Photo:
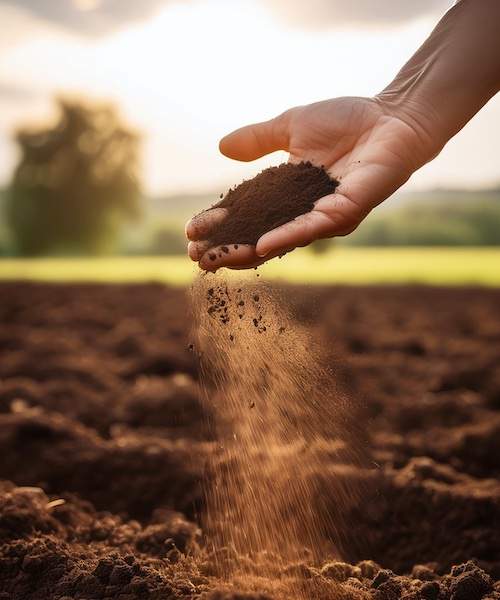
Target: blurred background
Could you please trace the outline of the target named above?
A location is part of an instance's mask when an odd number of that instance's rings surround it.
[[[0,240],[0,279],[31,274],[57,277],[55,259],[71,260],[107,256],[107,269],[117,274],[120,256],[150,279],[157,268],[175,273],[174,263],[155,263],[152,257],[178,257],[176,273],[186,269],[184,222],[196,213],[217,201],[230,187],[288,158],[282,151],[249,164],[233,162],[218,153],[219,138],[246,123],[269,119],[290,107],[336,96],[375,94],[386,85],[427,36],[452,0],[384,0],[374,3],[367,0],[173,0],[0,0]],[[300,252],[339,253],[357,258],[348,249],[406,247],[417,248],[492,248],[500,246],[500,176],[499,155],[500,101],[495,97],[433,161],[416,173],[407,185],[379,208],[348,238],[319,242]],[[27,259],[37,258],[36,268]]]

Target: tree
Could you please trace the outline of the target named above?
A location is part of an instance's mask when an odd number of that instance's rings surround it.
[[[138,218],[141,197],[137,171],[139,137],[121,125],[115,109],[107,106],[93,107],[60,100],[60,117],[55,126],[37,131],[22,130],[16,136],[21,152],[20,162],[15,171],[7,202],[7,219],[20,255],[39,255],[51,253],[99,253],[110,249],[116,239],[124,220]]]

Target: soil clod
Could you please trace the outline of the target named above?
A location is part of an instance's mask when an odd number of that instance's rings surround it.
[[[295,219],[295,218],[312,210],[316,201],[325,196],[334,193],[339,183],[322,168],[314,165],[310,162],[303,162],[298,164],[286,163],[266,169],[252,179],[244,181],[239,185],[229,190],[225,197],[210,208],[225,208],[229,213],[208,235],[211,246],[221,246],[222,252],[229,252],[226,244],[233,243],[236,250],[239,244],[256,245],[259,238],[265,233]]]

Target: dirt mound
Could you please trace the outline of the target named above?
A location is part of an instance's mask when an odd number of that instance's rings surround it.
[[[351,517],[337,534],[342,537],[343,560],[326,555],[319,561],[307,553],[292,564],[283,564],[278,557],[236,556],[246,566],[245,577],[224,583],[205,534],[200,528],[205,508],[200,485],[207,477],[207,459],[220,451],[213,427],[217,407],[201,406],[197,388],[198,349],[188,347],[193,341],[186,291],[155,285],[130,286],[1,284],[0,293],[0,599],[209,598],[213,600],[259,600],[301,597],[434,599],[500,598],[500,419],[500,290],[473,288],[379,287],[285,288],[278,291],[291,307],[292,318],[310,330],[324,352],[323,358],[343,392],[358,401],[350,419],[367,437],[362,449],[369,466],[361,467],[327,460],[328,448],[320,447],[323,468],[314,477],[320,489],[349,485],[361,476],[365,494],[345,509]],[[330,509],[328,503],[315,507],[318,518]],[[263,577],[262,562],[267,561],[267,575]]]
[[[316,201],[323,197],[333,193],[339,182],[331,178],[323,168],[315,166],[308,161],[297,164],[285,163],[264,170],[251,180],[247,180],[230,190],[212,209],[226,209],[228,213],[226,218],[211,232],[209,241],[212,246],[219,246],[232,243],[255,245],[262,235],[312,210]]]

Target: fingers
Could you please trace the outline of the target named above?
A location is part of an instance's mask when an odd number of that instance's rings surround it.
[[[353,231],[366,214],[353,202],[342,194],[335,193],[318,200],[311,212],[301,215],[292,221],[264,234],[258,241],[256,246],[240,244],[229,244],[215,248],[210,246],[210,242],[206,240],[191,241],[188,247],[188,252],[191,259],[199,263],[200,268],[207,271],[214,271],[222,267],[234,269],[248,269],[259,265],[277,256],[288,252],[297,247],[305,246],[317,239],[345,235]]]
[[[228,210],[224,208],[215,208],[206,210],[192,218],[186,225],[185,229],[186,237],[190,240],[197,240],[201,239],[221,222],[228,214]]]
[[[251,161],[278,150],[289,151],[288,118],[287,112],[276,118],[268,121],[250,125],[240,128],[226,136],[220,141],[219,148],[222,154],[233,159],[243,161]]]
[[[234,245],[217,248],[212,248],[203,255],[199,261],[199,267],[206,271],[215,271],[223,267],[236,270],[250,269],[258,266],[271,259],[284,254],[294,249],[294,247],[281,248],[274,251],[263,257],[257,255],[255,251],[255,247],[250,245]]]
[[[187,248],[188,254],[191,260],[198,262],[202,257],[206,253],[207,253],[211,246],[209,242],[205,240],[199,241],[190,241]]]
[[[232,269],[248,269],[259,265],[275,257],[286,253],[300,246],[304,246],[319,238],[326,237],[331,237],[338,228],[336,221],[321,212],[313,210],[312,212],[300,216],[288,223],[263,235],[259,240],[256,246],[240,244],[230,244],[214,248],[206,241],[191,242],[188,246],[188,252],[191,259],[198,262],[200,268],[206,271],[215,271],[220,268],[224,267]]]
[[[286,253],[300,246],[304,246],[321,237],[328,237],[335,225],[328,216],[320,212],[313,211],[298,217],[294,220],[262,236],[256,246],[239,244],[227,245],[216,248],[209,248],[209,242],[205,241],[197,242],[191,242],[188,247],[188,252],[192,260],[198,261],[200,268],[207,271],[215,271],[220,268],[224,267],[232,269],[248,269],[259,265],[275,257]]]
[[[258,241],[256,247],[256,254],[261,257],[270,255],[280,249],[292,249],[298,247],[305,246],[318,239],[346,235],[353,232],[369,211],[363,211],[351,200],[341,194],[335,193],[324,197],[317,201],[312,211],[302,215],[287,223],[263,235]]]
[[[324,237],[330,237],[329,234],[332,228],[332,223],[331,219],[322,213],[312,211],[300,216],[276,229],[264,234],[259,240],[256,247],[256,254],[262,257],[269,254],[277,249],[294,248],[307,245],[317,239]]]
[[[199,267],[206,271],[215,271],[221,267],[225,267],[234,269],[243,268],[251,268],[263,262],[261,258],[256,255],[254,246],[248,245],[235,244],[219,247],[206,249],[204,253],[197,258],[192,258],[199,261]]]

